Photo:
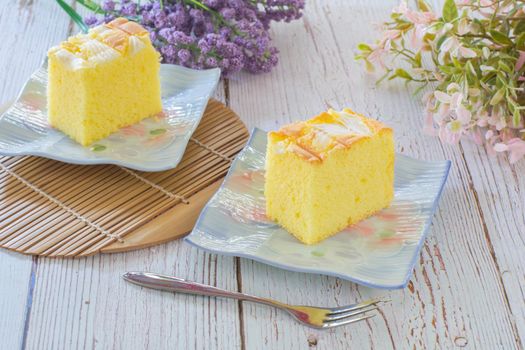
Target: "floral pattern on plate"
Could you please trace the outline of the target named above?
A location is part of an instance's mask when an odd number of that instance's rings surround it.
[[[0,155],[14,156],[19,155],[34,155],[77,164],[115,164],[142,171],[160,171],[175,168],[182,158],[188,142],[199,123],[209,99],[217,84],[221,70],[215,69],[198,71],[178,66],[162,64],[160,69],[163,110],[159,115],[144,120],[132,126],[126,127],[88,147],[81,146],[62,133],[49,126],[47,120],[46,96],[47,80],[47,65],[45,61],[41,68],[34,73],[24,87],[17,101],[0,118]]]
[[[450,161],[424,162],[401,155],[396,155],[395,174],[395,197],[391,206],[366,219],[315,245],[304,245],[265,215],[264,180],[264,164],[266,148],[266,133],[255,128],[248,144],[235,161],[221,187],[204,208],[194,229],[185,240],[193,245],[216,253],[249,258],[288,270],[332,275],[371,287],[390,289],[406,287],[427,233],[450,169]]]

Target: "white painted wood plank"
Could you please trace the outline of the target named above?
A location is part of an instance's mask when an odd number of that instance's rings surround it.
[[[233,349],[240,348],[239,317],[236,301],[168,293],[147,289],[126,283],[120,276],[127,271],[152,271],[176,276],[233,290],[237,289],[233,258],[212,256],[189,246],[178,240],[164,245],[128,253],[103,255],[73,260],[59,260],[40,258],[39,263],[27,343],[29,349],[113,348],[118,349],[166,349],[170,348],[191,349]]]
[[[234,259],[207,255],[178,241],[162,246],[125,254],[105,255],[76,260],[56,260],[40,258],[36,275],[30,321],[27,326],[27,349],[116,348],[207,348],[227,349],[240,347],[238,303],[231,301],[173,294],[143,289],[124,282],[120,277],[122,273],[131,270],[145,270],[180,276],[188,279],[236,290],[237,286]],[[48,47],[66,38],[69,33],[77,32],[78,28],[70,26],[67,17],[54,2],[38,2],[39,22],[23,35],[31,39],[28,45],[34,40],[40,40],[40,44],[31,50],[32,65],[19,72],[20,86],[8,91],[14,97],[26,77],[38,66]],[[53,36],[40,37],[43,28],[50,25],[46,21],[53,21],[55,30]],[[27,290],[32,258],[27,258],[27,272],[20,290]],[[217,99],[224,100],[224,86],[221,81],[215,95]],[[12,311],[22,322],[16,322],[23,328],[24,309]],[[22,57],[28,53],[21,49],[15,52],[17,57]],[[9,34],[16,34],[19,40],[22,34],[12,30]],[[1,303],[0,310],[11,310]],[[22,307],[26,307],[24,293]],[[7,330],[13,332],[14,324]],[[15,280],[12,275],[8,280]]]
[[[1,281],[0,286],[0,318],[0,344],[7,349],[15,349],[20,347],[23,342],[26,313],[26,306],[28,306],[28,295],[31,276],[32,262],[32,258],[27,256],[22,256],[16,253],[11,252],[4,250],[0,250],[0,277]]]
[[[295,303],[343,305],[376,295],[387,295],[393,302],[384,308],[381,316],[364,323],[327,332],[315,332],[295,323],[282,313],[258,306],[244,305],[243,320],[247,348],[305,348],[314,343],[321,349],[346,348],[416,348],[431,347],[446,348],[468,346],[472,348],[518,348],[516,337],[500,274],[483,231],[484,225],[468,180],[470,174],[461,152],[422,135],[422,105],[400,85],[375,86],[373,77],[366,75],[353,58],[357,42],[375,38],[371,25],[384,19],[395,2],[371,1],[308,1],[304,20],[274,28],[274,37],[281,52],[281,63],[273,73],[261,76],[242,75],[229,82],[231,106],[250,124],[272,129],[284,123],[313,115],[330,105],[337,107],[348,105],[359,111],[384,120],[395,128],[398,151],[423,159],[452,159],[453,166],[448,184],[432,227],[431,235],[424,248],[409,288],[385,293],[361,287],[333,278],[287,272],[243,259],[241,264],[242,286],[243,291]]]
[[[31,74],[40,64],[49,44],[55,42],[67,32],[68,19],[58,14],[49,6],[50,2],[43,1],[23,1],[0,6],[0,21],[2,29],[0,33],[1,48],[0,53],[0,106],[15,98],[25,82]],[[16,349],[23,345],[24,329],[26,317],[26,307],[30,307],[31,301],[30,289],[32,274],[32,258],[0,249],[0,316],[0,347],[7,349]]]
[[[244,338],[247,348],[282,348],[316,346],[320,348],[377,347],[420,348],[424,343],[448,348],[466,343],[473,348],[481,345],[504,348],[515,348],[512,319],[505,304],[503,288],[487,242],[482,234],[483,224],[470,185],[468,168],[455,149],[441,146],[434,140],[423,139],[419,134],[421,107],[402,91],[376,90],[371,83],[363,85],[362,79],[368,79],[352,61],[353,49],[360,36],[345,38],[347,31],[339,29],[351,19],[352,32],[371,38],[371,34],[365,31],[372,17],[378,22],[392,4],[362,3],[345,7],[341,1],[323,6],[311,2],[306,20],[277,28],[275,35],[283,52],[279,69],[267,76],[241,75],[230,82],[233,106],[251,124],[273,129],[284,122],[317,113],[327,102],[335,106],[349,103],[359,110],[378,116],[404,115],[403,118],[386,118],[396,127],[399,148],[410,154],[429,159],[453,158],[455,166],[439,212],[434,221],[433,232],[421,256],[421,262],[408,290],[388,293],[395,301],[385,309],[382,319],[330,332],[315,332],[297,325],[278,311],[244,304]],[[131,253],[72,260],[40,260],[28,340],[28,348],[111,347],[155,348],[176,347],[239,348],[240,340],[236,303],[196,297],[178,296],[136,288],[119,280],[120,273],[132,269],[149,269],[214,284],[236,290],[234,259],[207,255],[185,246],[179,241],[167,245]],[[290,273],[242,260],[243,290],[294,302],[343,304],[381,293],[328,277]],[[509,295],[510,309],[514,308],[519,330],[523,329],[519,314],[522,301],[523,271],[518,269],[521,257],[505,253],[512,245],[493,241],[504,284],[519,288]],[[486,214],[501,215],[503,207],[490,202],[493,193],[486,190],[479,200],[489,234],[508,228],[502,238],[508,238],[523,223],[518,219],[509,224],[505,215],[491,223]],[[1,252],[0,259],[10,256],[7,267],[15,260],[15,271],[7,281],[14,281],[20,270],[19,255]],[[513,204],[523,198],[523,180],[518,180],[511,195],[505,197]],[[329,29],[322,16],[337,17],[332,27],[342,32],[330,40]],[[19,87],[0,86],[0,96],[15,97]],[[486,181],[499,181],[516,171],[510,168]],[[474,177],[474,186],[478,193],[489,185]],[[33,54],[34,67],[26,67],[28,76],[41,59]],[[0,61],[0,76],[10,75]],[[334,55],[320,61],[319,54]],[[0,302],[0,311],[11,310]],[[304,28],[312,38],[304,40]],[[306,49],[310,55],[292,51]],[[467,163],[472,168],[472,160],[467,154]],[[316,47],[328,52],[315,53]],[[486,171],[485,165],[479,164],[480,171]],[[0,293],[11,290],[0,287]],[[316,68],[318,73],[305,71]],[[5,24],[3,11],[0,20]],[[342,62],[350,71],[341,68]],[[0,266],[0,277],[5,274]],[[365,96],[360,90],[369,90]],[[334,47],[337,42],[343,49]]]
[[[506,158],[494,158],[488,155],[485,150],[465,141],[464,146],[465,157],[471,173],[470,181],[476,194],[476,202],[482,211],[485,224],[484,230],[488,240],[492,246],[492,252],[501,272],[501,277],[506,290],[506,296],[515,320],[515,326],[523,343],[525,336],[525,177],[525,159],[511,166]]]

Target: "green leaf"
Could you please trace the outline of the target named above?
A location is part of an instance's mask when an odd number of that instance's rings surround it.
[[[504,96],[505,92],[505,88],[502,87],[494,94],[489,103],[493,106],[497,105],[501,101]]]
[[[513,116],[513,123],[514,127],[518,127],[520,123],[521,119],[520,110],[516,108],[514,111]]]
[[[399,68],[395,70],[394,75],[396,77],[403,78],[401,79],[411,80],[413,79],[411,75],[405,70],[400,68]]]
[[[422,58],[421,51],[418,51],[414,57],[413,60],[415,64],[416,67],[422,67]]]
[[[490,34],[493,40],[497,43],[503,45],[512,45],[513,43],[506,34],[503,33],[495,30],[490,30]]]
[[[76,0],[76,2],[77,2],[91,11],[97,14],[104,14],[107,12],[103,10],[102,10],[101,6],[97,3],[91,0]]]
[[[456,57],[452,57],[452,61],[455,67],[459,69],[460,69],[464,66],[463,65]]]
[[[439,66],[439,70],[444,73],[448,75],[452,75],[458,73],[458,72],[457,68],[451,66],[441,65],[443,66]]]
[[[412,28],[414,26],[413,23],[407,22],[406,23],[402,23],[398,25],[396,29],[400,30],[401,31],[405,31]]]
[[[371,52],[372,50],[372,48],[367,44],[363,43],[359,43],[357,47],[358,47],[358,49],[364,52]]]
[[[373,72],[375,71],[375,67],[374,66],[370,61],[365,59],[365,66],[367,71],[369,72]]]
[[[517,20],[514,28],[514,32],[515,34],[519,34],[525,32],[525,20],[519,20],[518,22]]]
[[[70,6],[63,0],[56,0],[57,2],[62,8],[80,28],[82,32],[87,33],[89,28],[83,20],[81,16]]]
[[[521,32],[523,33],[519,34],[515,40],[516,42],[516,48],[519,50],[525,50],[525,32]]]
[[[442,15],[445,22],[451,22],[458,18],[458,10],[456,5],[455,0],[445,0],[445,2],[443,8],[443,15]]]
[[[496,71],[496,77],[497,75],[496,81],[496,85],[499,87],[506,87],[508,86],[507,83],[508,78],[507,77],[502,71]]]
[[[502,60],[499,60],[498,63],[498,67],[502,70],[510,74],[514,73],[513,72],[513,69],[509,66]]]
[[[447,37],[446,35],[442,35],[438,40],[436,44],[437,49],[439,50],[444,41],[448,38]]]
[[[469,80],[469,83],[474,84],[477,82],[478,78],[477,79],[477,74],[475,69],[471,62],[471,60],[468,60],[465,65],[465,69],[467,76]]]
[[[420,11],[426,12],[430,12],[432,10],[429,4],[424,0],[418,0],[416,1],[417,7]]]

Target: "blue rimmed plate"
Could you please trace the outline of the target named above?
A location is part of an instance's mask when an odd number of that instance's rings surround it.
[[[363,221],[316,245],[304,245],[279,226],[265,217],[264,178],[264,166],[266,147],[266,133],[255,128],[247,146],[237,157],[221,187],[204,208],[193,231],[184,239],[191,244],[214,253],[244,257],[293,271],[332,275],[371,287],[389,289],[404,288],[410,279],[416,260],[426,236],[449,172],[450,161],[426,162],[396,154],[395,173],[395,197],[390,207]]]
[[[46,96],[47,78],[47,65],[45,61],[41,68],[34,73],[24,87],[17,100],[0,118],[0,155],[12,156],[27,155],[39,156],[76,164],[113,164],[143,171],[161,171],[176,167],[183,155],[189,140],[199,123],[209,100],[220,78],[220,69],[202,70],[194,70],[179,66],[163,64],[160,70],[163,112],[156,116],[129,127],[124,128],[108,137],[88,147],[83,147],[75,142],[59,131],[49,126],[47,122]]]

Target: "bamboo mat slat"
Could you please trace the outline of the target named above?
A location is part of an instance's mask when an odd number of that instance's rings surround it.
[[[104,252],[127,251],[165,242],[181,237],[192,228],[202,208],[220,185],[235,156],[246,144],[249,134],[244,125],[232,111],[218,101],[210,100],[200,124],[190,140],[183,158],[177,168],[161,172],[147,173],[110,165],[86,166],[67,164],[52,160],[34,157],[0,157],[0,247],[27,254],[55,257],[79,257]]]

